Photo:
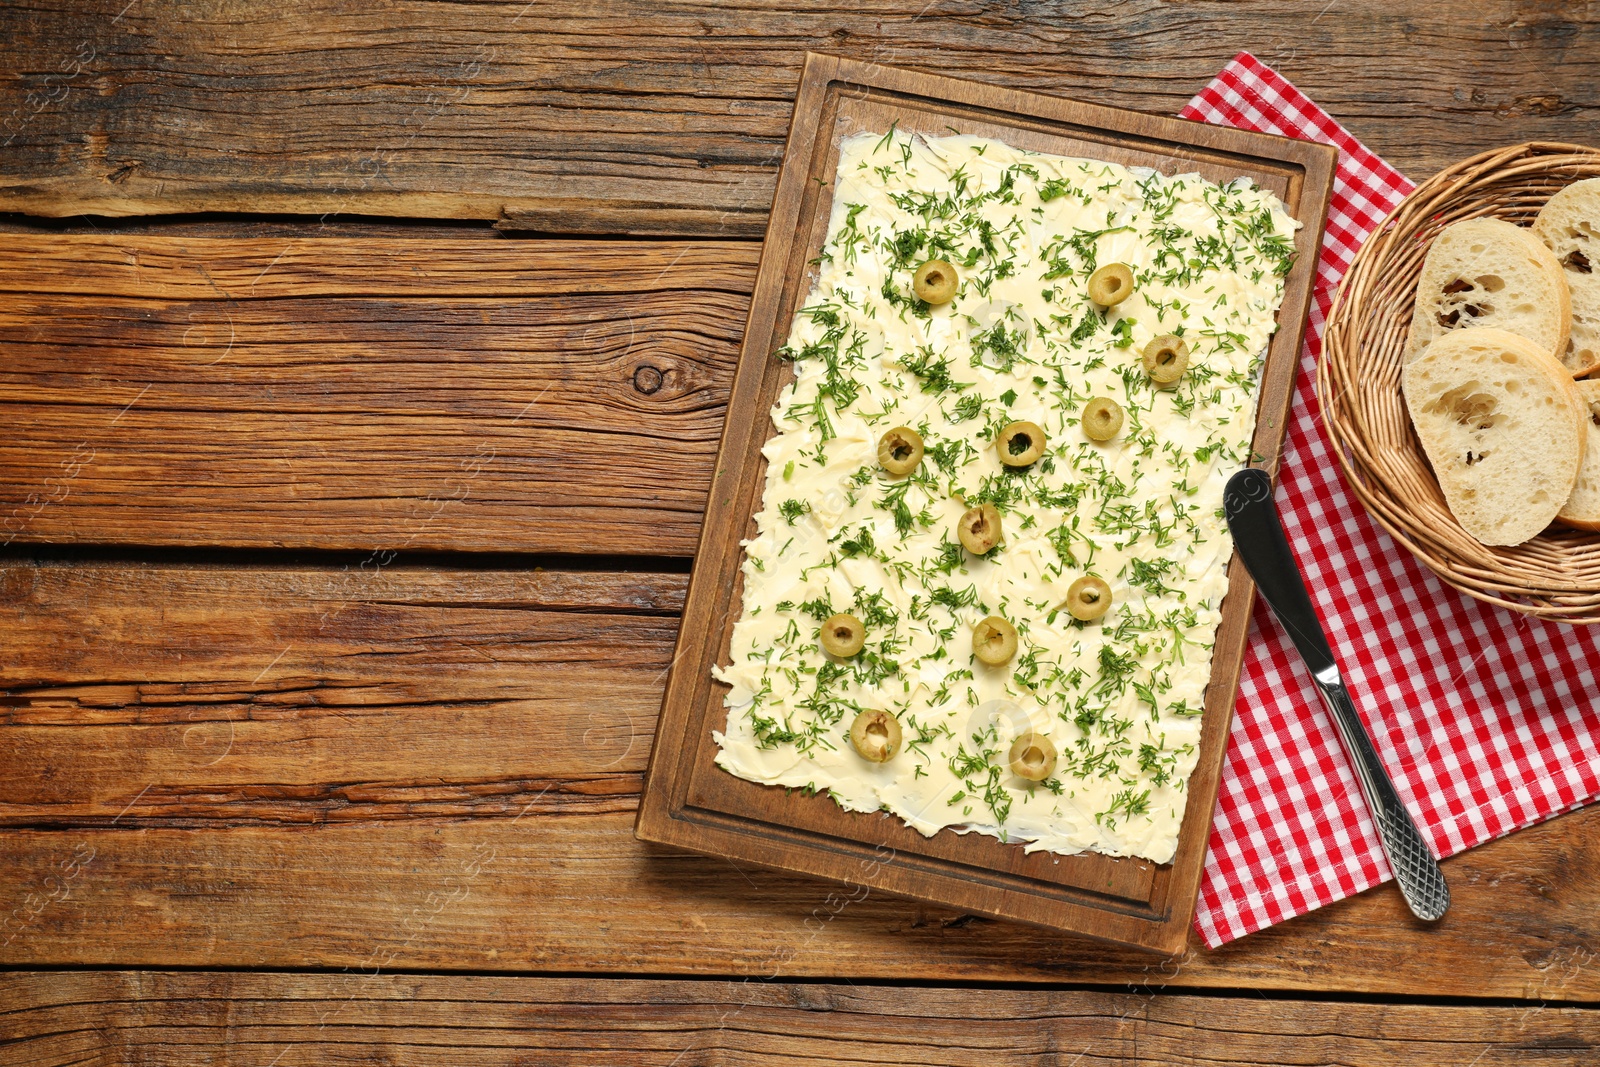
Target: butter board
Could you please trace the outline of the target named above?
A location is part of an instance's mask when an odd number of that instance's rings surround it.
[[[1154,168],[1166,174],[1193,172],[1218,183],[1244,175],[1278,196],[1302,225],[1273,340],[1262,367],[1253,450],[1260,466],[1275,471],[1284,434],[1336,158],[1329,146],[1154,116],[812,53],[804,67],[684,613],[635,831],[640,839],[843,881],[853,889],[879,890],[1163,953],[1180,952],[1187,943],[1253,604],[1254,586],[1236,558],[1230,564],[1203,715],[1200,750],[1174,859],[1168,864],[1089,853],[1066,857],[947,829],[927,839],[894,816],[845,812],[827,798],[741,780],[716,766],[713,733],[726,721],[725,686],[711,678],[712,665],[725,658],[742,600],[741,541],[752,534],[766,475],[760,449],[773,432],[768,412],[794,371],[773,353],[786,341],[794,312],[811,290],[830,215],[833,178],[843,137],[891,128],[937,136],[956,131],[1000,140],[1021,149]]]

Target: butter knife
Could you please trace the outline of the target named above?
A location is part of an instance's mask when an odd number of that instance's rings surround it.
[[[1248,468],[1235,474],[1226,485],[1223,509],[1235,542],[1235,551],[1257,583],[1260,594],[1283,625],[1313,675],[1323,701],[1332,716],[1402,894],[1413,913],[1422,920],[1435,921],[1445,914],[1451,897],[1441,869],[1397,793],[1344,684],[1330,646],[1284,534],[1273,499],[1272,480],[1264,470]]]

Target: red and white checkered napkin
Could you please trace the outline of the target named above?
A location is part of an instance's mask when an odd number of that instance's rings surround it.
[[[1181,117],[1333,144],[1340,150],[1338,167],[1283,462],[1278,500],[1283,522],[1349,685],[1395,784],[1436,854],[1447,857],[1600,796],[1600,717],[1592,664],[1600,664],[1600,628],[1551,625],[1480,603],[1443,585],[1372,520],[1348,493],[1323,427],[1313,385],[1322,329],[1336,286],[1364,239],[1413,186],[1273,70],[1242,52],[1181,112]],[[1196,917],[1200,937],[1211,948],[1366,889],[1392,876],[1338,738],[1290,641],[1265,606],[1257,603]]]

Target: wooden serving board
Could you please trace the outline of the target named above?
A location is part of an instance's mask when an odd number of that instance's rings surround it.
[[[768,411],[793,370],[772,354],[786,340],[794,310],[813,287],[815,259],[825,239],[840,141],[857,132],[889,129],[942,135],[953,129],[1039,152],[1101,159],[1223,181],[1244,175],[1279,196],[1303,226],[1263,374],[1254,447],[1262,465],[1275,471],[1291,398],[1336,156],[1332,147],[1176,120],[812,54],[803,73],[671,673],[636,828],[639,838],[846,881],[852,896],[878,889],[1162,952],[1179,951],[1186,943],[1204,858],[1255,589],[1238,560],[1232,562],[1205,703],[1201,747],[1175,859],[1166,865],[1094,854],[1060,856],[947,829],[927,839],[890,815],[847,813],[828,799],[744,781],[716,767],[713,731],[725,723],[724,686],[711,679],[712,665],[726,657],[741,602],[741,539],[753,535],[765,476],[761,447],[773,432]]]

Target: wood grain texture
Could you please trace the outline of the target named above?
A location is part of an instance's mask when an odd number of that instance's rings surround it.
[[[684,593],[682,575],[544,571],[437,571],[358,565],[343,569],[0,564],[0,631],[11,635],[0,675],[0,825],[218,825],[387,820],[421,815],[470,817],[633,810]]]
[[[541,809],[519,819],[521,807],[483,798],[495,818],[440,820],[419,815],[391,822],[165,828],[140,816],[141,798],[115,828],[10,829],[0,839],[0,964],[35,966],[219,967],[629,974],[921,981],[1073,982],[1103,986],[1293,990],[1315,995],[1496,997],[1599,1004],[1600,812],[1570,815],[1444,862],[1454,897],[1449,915],[1432,929],[1415,923],[1393,886],[1385,886],[1209,952],[1195,948],[1168,959],[881,894],[637,843],[629,814],[581,814],[589,800],[545,794]]]
[[[362,565],[341,569],[73,565],[0,566],[0,630],[11,635],[0,678],[1,825],[298,824],[410,817],[632,811],[684,599],[682,575],[551,571],[443,571]]]
[[[53,215],[206,211],[330,212],[487,219],[543,231],[760,235],[764,225],[803,54],[807,49],[1171,115],[1240,48],[1274,65],[1376,150],[1416,179],[1480,149],[1531,139],[1589,140],[1600,93],[1600,18],[1591,6],[1490,0],[1471,9],[1441,0],[1398,6],[1378,0],[1249,4],[1131,2],[1103,5],[857,3],[797,7],[775,0],[726,7],[707,0],[440,4],[411,0],[367,11],[336,0],[291,0],[262,9],[213,0],[178,5],[168,0],[49,0],[0,9],[0,92],[0,209]]]
[[[1549,1067],[1591,1063],[1600,1043],[1600,1015],[1593,1009],[1363,1004],[1063,991],[870,987],[848,985],[429,976],[46,972],[0,976],[0,1010],[8,1021],[7,1063],[22,1067],[72,1063],[89,1067],[154,1062],[246,1067],[340,1064],[426,1065],[627,1064],[689,1067],[802,1061],[822,1065],[910,1064],[985,1067],[1047,1063],[1160,1067],[1181,1062],[1236,1067],[1328,1064],[1487,1067],[1534,1062]]]
[[[1276,195],[1301,226],[1278,313],[1280,326],[1265,354],[1251,452],[1269,471],[1276,468],[1292,397],[1315,267],[1337,155],[1327,146],[1184,122],[812,53],[808,55],[756,283],[686,604],[683,637],[675,656],[636,832],[642,839],[803,873],[859,881],[862,885],[1165,953],[1181,949],[1188,940],[1250,621],[1253,586],[1241,563],[1232,563],[1218,623],[1197,762],[1185,785],[1189,798],[1170,864],[1085,853],[1064,858],[949,828],[929,837],[890,818],[844,811],[825,797],[805,797],[737,779],[720,769],[713,733],[726,719],[726,686],[712,681],[715,666],[727,663],[742,589],[743,538],[752,537],[768,473],[762,449],[773,433],[769,413],[794,379],[791,367],[770,354],[788,339],[791,322],[811,289],[826,241],[842,138],[858,131],[894,130],[932,136],[953,129],[1054,156],[1095,156],[1115,163],[1230,182],[1242,175]]]
[[[109,563],[9,565],[0,570],[0,632],[7,635],[0,701],[0,964],[526,970],[915,981],[927,979],[1231,987],[1600,1001],[1600,808],[1566,816],[1447,861],[1455,905],[1435,929],[1417,925],[1389,886],[1226,946],[1166,960],[869,892],[640,844],[632,835],[633,812],[683,596],[683,577],[605,573],[141,566]]]
[[[697,535],[758,249],[739,243],[223,238],[12,234],[0,251],[0,409],[8,430],[0,439],[0,541],[688,555]]]

